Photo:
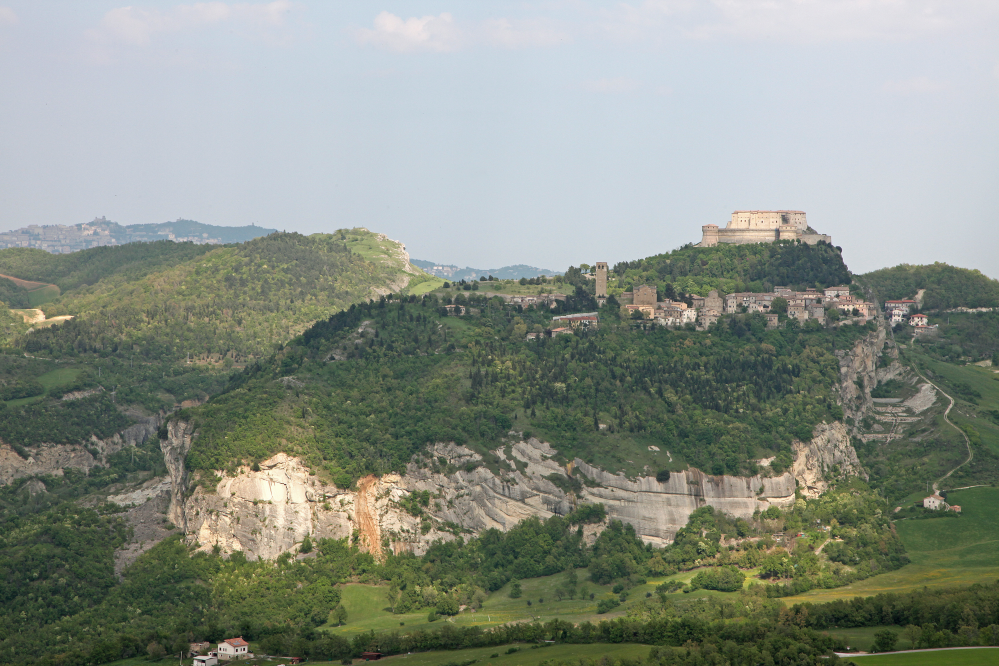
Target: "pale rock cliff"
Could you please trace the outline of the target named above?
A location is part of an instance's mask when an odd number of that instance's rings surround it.
[[[502,467],[495,472],[482,465],[481,457],[465,447],[440,443],[427,452],[431,460],[446,459],[448,466],[409,464],[405,474],[361,479],[355,492],[324,484],[299,460],[281,453],[259,465],[259,472],[243,468],[235,477],[223,478],[213,492],[197,488],[179,505],[188,538],[206,550],[217,546],[224,554],[242,550],[249,558],[273,558],[283,552],[295,550],[307,534],[314,538],[357,538],[363,548],[379,557],[386,544],[396,552],[406,550],[421,554],[436,539],[452,539],[454,533],[476,534],[491,527],[506,531],[525,518],[564,515],[581,503],[604,503],[609,517],[632,524],[644,541],[662,546],[670,542],[695,509],[709,505],[737,517],[750,518],[757,510],[793,504],[795,497],[795,476],[789,472],[773,477],[712,476],[695,469],[676,473],[665,483],[650,477],[631,479],[600,470],[579,459],[564,467],[553,460],[556,450],[534,438],[511,445],[509,457],[502,447],[494,451]],[[399,506],[400,499],[427,490],[432,498],[423,518],[412,516]],[[841,441],[823,431],[815,449]],[[823,459],[838,460],[842,455],[830,453]],[[574,492],[570,478],[580,483]]]
[[[131,414],[138,421],[123,431],[105,439],[94,437],[84,445],[65,445],[43,444],[36,447],[23,447],[29,455],[25,460],[8,445],[0,443],[0,485],[5,485],[18,478],[45,475],[62,476],[64,468],[79,469],[87,472],[96,465],[106,463],[109,456],[127,447],[140,445],[156,433],[163,420],[163,414],[148,416]]]
[[[868,475],[862,468],[845,425],[839,422],[830,424],[822,423],[814,430],[812,440],[806,443],[795,440],[793,446],[795,456],[792,471],[803,496],[807,498],[816,498],[827,490],[831,480],[851,476],[858,476],[867,479]]]
[[[188,478],[185,462],[186,456],[192,444],[194,433],[194,427],[188,422],[176,420],[171,420],[167,425],[167,438],[160,440],[160,446],[171,483],[170,498],[167,514],[169,520],[178,527],[186,530],[187,524],[185,519],[186,515],[184,509]]]
[[[857,341],[850,350],[841,350],[836,352],[840,366],[840,380],[837,388],[839,402],[844,411],[844,415],[857,425],[870,410],[872,403],[870,393],[878,384],[900,376],[905,373],[905,369],[898,360],[898,351],[893,341],[888,335],[886,326],[882,318],[877,320],[877,329]],[[854,425],[855,434],[859,432]]]

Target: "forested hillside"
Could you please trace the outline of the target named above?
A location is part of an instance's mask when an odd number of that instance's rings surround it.
[[[475,307],[475,314],[447,318],[437,297],[391,299],[354,306],[321,322],[287,344],[280,352],[235,377],[226,391],[201,408],[177,418],[194,418],[201,432],[189,457],[191,467],[208,471],[246,460],[262,460],[282,448],[305,455],[312,465],[327,469],[340,485],[365,474],[398,471],[427,443],[452,441],[484,451],[496,447],[511,428],[548,439],[569,460],[575,455],[619,468],[651,443],[670,451],[680,470],[688,463],[714,473],[747,473],[755,469],[750,459],[773,455],[778,472],[791,463],[791,439],[809,439],[816,424],[842,418],[831,388],[839,375],[835,352],[870,331],[865,325],[824,329],[816,325],[766,330],[763,315],[728,318],[706,333],[668,330],[614,318],[614,308],[605,308],[600,330],[527,342],[525,332],[549,326],[552,314],[539,310],[517,311],[496,298],[460,295],[455,299]],[[564,307],[577,310],[592,304],[588,295],[579,290]]]
[[[864,274],[857,278],[866,286],[870,287],[881,301],[893,299],[913,299],[919,290],[925,289],[922,306],[924,310],[935,310],[962,307],[974,308],[987,307],[999,307],[999,280],[992,279],[976,270],[959,268],[939,262],[930,265],[917,265],[901,264],[892,268],[886,268]]]
[[[635,284],[656,284],[663,295],[680,292],[704,295],[713,288],[725,293],[745,291],[772,291],[774,286],[780,285],[798,288],[811,288],[851,284],[851,275],[843,261],[839,249],[823,242],[816,245],[811,245],[784,241],[766,244],[722,245],[710,248],[699,248],[689,245],[670,252],[614,265],[611,277],[617,277],[619,288],[623,290]]]
[[[271,353],[275,346],[319,320],[358,300],[431,279],[420,272],[406,273],[398,257],[374,251],[387,245],[367,230],[345,230],[334,235],[271,234],[240,245],[215,246],[165,241],[96,248],[58,256],[40,250],[18,249],[0,251],[0,270],[24,279],[57,284],[63,295],[42,306],[48,316],[73,315],[71,321],[23,334],[27,327],[12,314],[8,339],[18,353],[60,362],[67,371],[78,372],[72,383],[75,390],[103,387],[105,392],[80,401],[60,402],[39,384],[27,384],[19,397],[26,400],[0,412],[0,439],[27,445],[48,441],[65,442],[93,434],[104,438],[130,419],[123,417],[100,422],[106,404],[137,405],[151,411],[170,409],[184,400],[205,398],[221,389],[227,374],[251,357]],[[96,405],[91,418],[69,415]],[[40,366],[21,378],[27,381],[46,372]],[[348,243],[365,250],[353,252]]]

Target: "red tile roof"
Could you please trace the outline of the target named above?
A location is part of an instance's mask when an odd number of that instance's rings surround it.
[[[223,642],[228,644],[233,647],[241,647],[248,646],[248,644],[242,637],[233,638],[227,639]]]

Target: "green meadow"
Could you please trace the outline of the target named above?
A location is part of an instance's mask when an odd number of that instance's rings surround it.
[[[999,488],[979,487],[949,492],[947,502],[962,506],[962,515],[958,518],[940,518],[897,521],[896,526],[912,562],[898,570],[883,574],[840,588],[825,590],[813,590],[798,596],[784,598],[788,604],[807,602],[817,603],[858,596],[868,596],[886,592],[899,592],[926,587],[961,586],[999,578]]]
[[[999,662],[999,648],[969,648],[965,649],[939,650],[904,653],[893,653],[845,658],[841,663],[852,663],[856,666],[996,666]]]
[[[561,620],[573,622],[595,621],[617,617],[625,614],[629,608],[646,599],[664,579],[657,579],[628,590],[628,599],[612,612],[597,615],[597,604],[600,600],[615,597],[609,585],[596,585],[589,582],[587,569],[581,569],[576,571],[579,581],[577,598],[556,600],[556,590],[564,584],[565,574],[522,580],[522,596],[516,600],[509,597],[510,584],[489,595],[481,608],[474,612],[467,610],[448,620],[439,619],[432,623],[428,621],[428,610],[405,614],[394,614],[387,610],[387,586],[348,584],[341,587],[342,603],[348,614],[348,622],[341,627],[326,625],[324,630],[348,637],[368,631],[382,632],[395,630],[406,632],[416,629],[437,629],[446,621],[458,626],[495,626],[512,622]],[[683,597],[687,599],[717,595],[722,593],[700,590]],[[696,572],[686,572],[675,578],[688,581]]]

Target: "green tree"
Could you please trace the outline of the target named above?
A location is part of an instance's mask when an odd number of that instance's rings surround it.
[[[884,629],[874,633],[874,648],[876,652],[887,652],[894,651],[897,643],[898,635],[889,629]]]

